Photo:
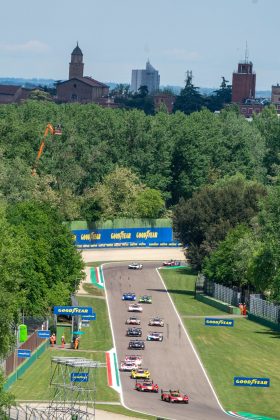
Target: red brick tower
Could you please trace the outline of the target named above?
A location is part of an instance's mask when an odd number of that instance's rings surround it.
[[[233,73],[232,82],[232,103],[243,103],[247,99],[255,99],[256,75],[253,71],[253,64],[245,59],[245,61],[238,64],[238,71]]]

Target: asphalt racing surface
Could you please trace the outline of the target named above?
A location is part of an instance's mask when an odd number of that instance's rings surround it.
[[[228,415],[223,412],[217,401],[187,337],[161,280],[156,270],[163,263],[143,262],[143,270],[128,270],[128,263],[123,262],[103,265],[106,290],[118,361],[119,365],[127,354],[140,354],[143,358],[142,367],[150,370],[152,379],[159,385],[160,390],[178,389],[189,396],[189,404],[174,404],[161,401],[160,393],[142,393],[134,389],[135,381],[131,379],[129,372],[120,372],[124,404],[130,409],[147,413],[158,417],[179,420],[210,420],[229,419]],[[145,349],[140,351],[134,350],[128,350],[128,343],[131,338],[125,336],[128,326],[124,324],[127,318],[134,315],[140,318],[143,334],[142,338],[145,342]],[[143,313],[128,313],[128,307],[131,302],[122,301],[122,294],[129,291],[135,292],[138,300],[140,295],[152,295],[152,304],[143,304]],[[149,331],[162,331],[164,336],[163,342],[147,342],[146,337]],[[165,327],[148,327],[149,318],[159,316],[165,319]]]

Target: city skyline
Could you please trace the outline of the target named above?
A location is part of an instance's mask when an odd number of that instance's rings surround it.
[[[136,3],[132,6],[131,0],[95,0],[85,0],[79,8],[73,0],[48,1],[48,8],[34,0],[28,0],[28,14],[26,14],[26,5],[16,0],[3,4],[1,10],[2,20],[0,30],[0,77],[46,78],[66,80],[68,76],[68,68],[71,52],[78,41],[84,56],[85,69],[84,74],[104,82],[130,83],[132,69],[143,68],[148,58],[161,75],[161,85],[184,85],[187,70],[193,70],[193,84],[200,87],[216,87],[220,85],[222,75],[231,83],[233,73],[237,68],[238,62],[245,59],[246,41],[249,49],[248,59],[253,62],[253,68],[257,75],[256,86],[257,90],[270,90],[271,86],[280,82],[280,59],[277,53],[277,38],[274,33],[278,25],[279,0],[174,0],[171,4],[170,0],[142,0],[141,5]]]

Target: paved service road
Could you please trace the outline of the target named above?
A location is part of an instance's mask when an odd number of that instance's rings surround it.
[[[189,395],[190,401],[189,405],[168,403],[160,401],[160,394],[142,393],[134,390],[134,380],[130,379],[129,373],[120,372],[124,405],[133,410],[138,410],[159,417],[181,420],[209,420],[230,419],[227,415],[221,410],[191,346],[160,278],[155,269],[162,263],[143,262],[143,270],[129,270],[126,263],[113,263],[104,265],[104,275],[109,308],[118,358],[118,362],[124,359],[126,354],[142,354],[143,358],[142,367],[147,368],[151,371],[151,378],[158,384],[160,389],[179,389]],[[145,342],[146,347],[143,351],[128,350],[127,348],[130,338],[125,335],[127,327],[124,322],[132,314],[127,311],[130,302],[121,300],[122,294],[128,291],[134,291],[138,297],[143,294],[152,295],[153,304],[143,304],[143,314],[134,314],[141,319],[144,341],[148,332],[154,330],[162,331],[164,335],[163,342]],[[164,318],[165,324],[164,328],[148,326],[149,318],[159,316]]]

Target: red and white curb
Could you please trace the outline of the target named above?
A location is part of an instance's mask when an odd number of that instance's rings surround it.
[[[106,353],[107,374],[108,385],[113,388],[113,389],[119,393],[121,393],[120,379],[119,374],[116,352],[115,348],[114,348],[107,352]]]
[[[100,288],[104,288],[104,279],[102,267],[92,267],[91,269],[91,273],[90,280],[91,278],[91,283],[99,287]]]

